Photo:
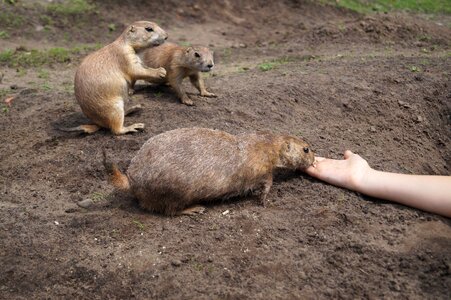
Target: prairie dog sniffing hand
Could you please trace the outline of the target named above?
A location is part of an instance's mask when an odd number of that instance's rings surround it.
[[[314,163],[314,154],[306,143],[297,137],[272,134],[246,134],[232,135],[222,131],[203,128],[183,128],[166,132],[150,138],[141,148],[130,164],[125,175],[113,164],[104,162],[109,175],[109,179],[117,189],[131,192],[139,201],[142,208],[167,215],[192,214],[204,210],[195,204],[244,195],[250,192],[260,191],[260,202],[264,203],[273,181],[273,172],[277,169],[304,170]]]

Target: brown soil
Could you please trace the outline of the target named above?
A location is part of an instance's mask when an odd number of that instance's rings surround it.
[[[170,129],[193,126],[215,128],[234,133],[257,130],[268,130],[299,135],[308,141],[319,155],[338,158],[347,147],[362,155],[377,169],[396,172],[451,175],[451,62],[449,58],[451,30],[435,21],[404,14],[380,14],[364,16],[330,6],[321,6],[308,1],[223,1],[216,3],[204,2],[151,1],[146,5],[132,1],[97,1],[97,12],[80,18],[56,18],[48,31],[36,31],[43,8],[24,9],[0,3],[2,11],[21,13],[27,22],[21,27],[7,29],[11,36],[2,47],[25,45],[36,48],[63,47],[95,42],[105,44],[113,40],[127,23],[141,19],[157,20],[168,32],[172,41],[209,45],[216,53],[216,68],[206,80],[208,88],[218,95],[216,99],[202,98],[185,82],[197,105],[193,107],[181,105],[169,88],[143,85],[130,101],[144,105],[144,110],[126,119],[126,124],[144,121],[147,130],[138,134],[116,137],[105,131],[88,136],[62,133],[56,127],[77,125],[86,121],[74,99],[72,83],[79,56],[67,64],[47,66],[48,78],[39,75],[40,69],[17,70],[3,66],[4,77],[0,87],[9,92],[1,98],[16,95],[8,112],[1,112],[0,121],[0,266],[0,299],[81,298],[204,299],[405,298],[451,299],[451,221],[445,218],[324,184],[303,174],[279,174],[268,198],[270,203],[264,209],[251,197],[210,205],[205,214],[195,217],[164,217],[143,212],[132,198],[114,193],[106,178],[101,162],[103,148],[125,169],[141,145],[150,137]],[[280,63],[265,73],[256,65],[274,59]],[[90,198],[96,203],[88,209],[78,207],[76,202]],[[117,30],[110,33],[107,26],[115,22]]]

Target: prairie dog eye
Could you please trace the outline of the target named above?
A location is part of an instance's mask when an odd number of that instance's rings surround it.
[[[308,147],[304,147],[303,150],[305,153],[309,153],[309,151],[310,151]]]
[[[200,56],[201,55],[197,52],[195,52],[195,57],[199,58]]]
[[[153,32],[154,31],[152,27],[146,27],[145,30],[149,32]]]

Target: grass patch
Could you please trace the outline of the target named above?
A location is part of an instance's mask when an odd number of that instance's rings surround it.
[[[76,15],[85,14],[94,11],[95,7],[95,5],[88,2],[89,1],[83,0],[68,0],[62,3],[58,3],[48,4],[47,9],[50,13],[64,15]]]
[[[145,225],[139,221],[137,220],[133,220],[133,222],[136,226],[136,227],[142,231],[144,231],[145,227]]]
[[[23,16],[18,15],[7,11],[2,11],[4,12],[0,12],[0,24],[8,28],[18,27],[23,25],[25,21]]]
[[[116,31],[116,25],[114,23],[110,23],[108,26],[109,31],[112,32]]]
[[[411,72],[421,72],[421,69],[419,67],[415,66],[410,66],[409,69]]]
[[[322,3],[333,4],[350,9],[361,13],[382,12],[386,12],[394,10],[400,10],[414,12],[438,14],[451,14],[451,1],[447,0],[376,0],[341,0],[338,2],[334,0],[321,0]]]
[[[257,65],[258,68],[262,71],[268,71],[273,69],[278,66],[289,63],[300,59],[298,58],[286,56],[279,58],[268,61],[265,61]]]
[[[179,44],[180,46],[185,47],[190,47],[192,44],[189,42],[185,41],[181,41]]]
[[[1,107],[2,114],[3,113],[5,114],[9,113],[9,108],[6,106],[2,104]]]
[[[103,193],[99,192],[95,192],[93,193],[92,193],[90,198],[95,202],[101,201],[105,199],[105,195]],[[46,89],[51,89],[51,87],[47,84],[43,84],[43,88]]]
[[[70,49],[57,47],[46,50],[38,50],[34,49],[30,50],[21,49],[11,50],[6,50],[0,53],[0,65],[4,65],[15,68],[18,67],[37,67],[59,63],[67,63],[72,61],[73,57],[94,50],[98,49],[101,45],[96,45],[92,46],[81,46]]]
[[[49,72],[46,70],[41,70],[43,69],[39,70],[38,75],[37,74],[38,78],[44,79],[48,79],[49,77]]]
[[[39,18],[42,25],[45,26],[51,26],[55,23],[52,17],[47,15],[41,15]]]
[[[0,99],[4,97],[8,94],[10,93],[10,89],[6,89],[2,88],[0,90]]]
[[[5,39],[9,38],[9,34],[5,31],[0,31],[0,39]]]

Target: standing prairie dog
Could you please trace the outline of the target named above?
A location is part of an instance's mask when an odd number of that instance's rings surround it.
[[[149,48],[142,51],[139,54],[144,64],[151,68],[155,68],[162,67],[166,69],[167,73],[165,79],[147,80],[152,83],[167,83],[173,88],[181,102],[187,105],[194,105],[193,101],[186,94],[182,87],[182,82],[185,77],[189,77],[191,82],[195,88],[199,90],[201,96],[208,97],[216,97],[216,95],[207,91],[203,80],[200,75],[200,72],[209,72],[214,66],[213,54],[208,48],[197,46],[184,47],[171,43],[165,43],[157,47]],[[132,82],[132,89],[135,82]]]
[[[124,109],[124,103],[128,96],[128,88],[131,82],[138,79],[151,80],[162,79],[167,75],[164,68],[151,69],[144,66],[136,52],[165,42],[168,36],[166,32],[153,22],[139,21],[128,26],[118,38],[112,43],[87,56],[77,70],[75,77],[75,96],[84,114],[96,124],[86,125],[65,129],[71,131],[81,131],[87,133],[94,133],[102,127],[111,129],[113,133],[118,135],[133,132],[143,128],[145,124],[139,123],[124,127],[124,117],[127,113]],[[136,109],[140,106],[134,106],[128,112]]]
[[[284,135],[268,134],[246,134],[232,135],[222,131],[203,128],[183,128],[166,132],[150,138],[141,148],[130,164],[126,174],[121,173],[117,167],[104,159],[104,164],[109,174],[109,179],[116,188],[133,193],[144,209],[168,215],[185,214],[190,214],[202,211],[202,207],[194,206],[199,203],[211,201],[218,199],[239,196],[254,191],[261,191],[260,200],[263,204],[272,185],[274,169],[304,170],[314,163],[314,153],[310,149],[307,143],[296,137]]]

